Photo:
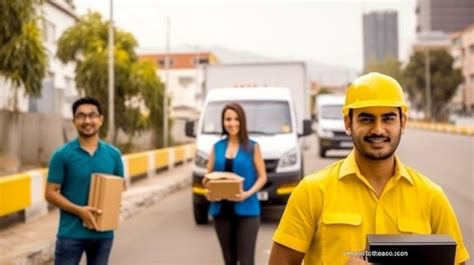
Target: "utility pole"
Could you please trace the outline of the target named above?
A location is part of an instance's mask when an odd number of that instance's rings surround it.
[[[431,100],[431,94],[430,65],[430,60],[429,47],[426,47],[424,52],[425,56],[425,83],[426,103],[426,117],[427,119],[431,119],[432,113]]]
[[[201,96],[201,91],[199,79],[199,74],[201,69],[200,65],[200,61],[199,46],[197,45],[195,45],[195,87],[194,106],[192,106],[196,108],[201,105],[199,103]]]
[[[426,119],[430,120],[432,115],[431,100],[431,91],[430,60],[430,55],[429,50],[430,48],[428,44],[424,51],[425,57],[425,78],[426,108]],[[431,26],[431,17],[429,16],[428,18],[426,31],[430,33],[432,29]]]
[[[163,107],[163,114],[164,112],[163,119],[163,143],[164,147],[168,147],[168,118],[169,120],[168,114],[169,116],[168,109],[168,101],[169,79],[170,57],[170,19],[168,16],[166,19],[167,30],[166,41],[165,69],[165,84],[163,100],[164,100]]]
[[[108,39],[108,97],[108,131],[109,141],[113,143],[115,139],[115,133],[114,110],[114,38],[113,15],[113,0],[110,0],[110,17]]]

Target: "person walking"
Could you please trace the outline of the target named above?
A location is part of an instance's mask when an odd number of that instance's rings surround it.
[[[361,258],[350,257],[349,253],[365,250],[367,234],[445,234],[451,236],[457,243],[455,258],[455,264],[463,264],[469,258],[455,213],[441,187],[420,173],[402,163],[395,153],[407,123],[407,113],[408,109],[401,86],[394,78],[378,73],[370,73],[356,79],[347,90],[343,112],[346,133],[352,137],[354,148],[346,158],[304,178],[292,193],[276,231],[273,236],[273,244],[270,256],[269,265],[288,264],[300,264],[304,258],[304,264],[369,264]]]
[[[106,143],[99,138],[99,130],[103,123],[103,117],[100,104],[96,99],[89,97],[83,97],[74,102],[72,106],[73,122],[78,134],[77,138],[57,149],[53,154],[50,161],[45,196],[46,200],[60,209],[60,216],[55,249],[54,265],[74,265],[79,264],[82,255],[85,251],[88,265],[107,265],[113,241],[113,231],[99,232],[93,215],[100,214],[100,210],[87,206],[89,190],[92,173],[104,173],[124,177],[124,171],[120,151],[112,145]],[[84,224],[88,226],[96,229],[88,229]]]
[[[222,133],[226,137],[214,144],[212,151],[209,156],[207,167],[208,172],[232,172],[244,178],[242,191],[231,200],[212,201],[209,210],[214,220],[215,229],[226,265],[254,265],[254,261],[256,241],[259,226],[260,206],[256,193],[265,185],[267,177],[264,163],[259,145],[254,141],[249,139],[244,110],[238,103],[230,103],[223,108],[221,117]],[[211,200],[209,190],[206,197]],[[204,186],[208,183],[204,180]]]

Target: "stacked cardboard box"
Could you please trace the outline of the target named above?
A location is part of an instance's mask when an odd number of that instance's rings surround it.
[[[96,222],[98,226],[98,231],[106,231],[118,228],[119,219],[121,202],[121,196],[124,186],[124,179],[121,177],[99,173],[93,173],[91,177],[91,183],[89,193],[88,205],[101,210],[101,214],[95,215]],[[92,227],[88,227],[89,229],[93,229]]]
[[[205,175],[205,180],[204,180],[206,188],[210,191],[209,196],[211,200],[231,199],[235,199],[235,196],[242,191],[242,187],[244,178],[241,177],[233,173],[227,172],[213,172]]]

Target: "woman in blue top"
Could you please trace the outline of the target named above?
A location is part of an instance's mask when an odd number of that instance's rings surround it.
[[[236,103],[230,103],[223,108],[221,121],[223,135],[227,136],[215,144],[209,157],[207,166],[208,172],[219,171],[233,172],[244,178],[243,190],[232,200],[211,201],[210,212],[214,219],[215,228],[223,254],[226,265],[236,265],[238,261],[240,265],[253,265],[256,241],[259,224],[260,208],[260,204],[256,194],[265,185],[267,177],[264,163],[259,145],[255,142],[249,139],[246,124],[245,114],[242,107]]]

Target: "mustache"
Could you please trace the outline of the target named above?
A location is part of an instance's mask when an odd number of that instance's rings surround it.
[[[389,142],[391,141],[390,137],[382,135],[374,134],[370,134],[372,135],[366,136],[362,139],[366,142],[370,142],[368,141],[379,139],[383,139]]]

